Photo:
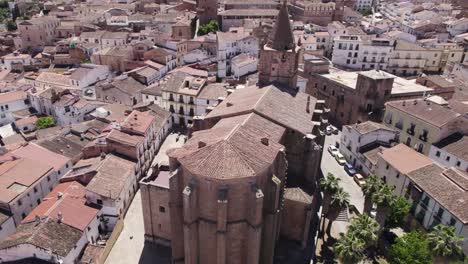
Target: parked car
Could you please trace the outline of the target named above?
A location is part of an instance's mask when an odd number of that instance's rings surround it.
[[[352,176],[356,174],[357,172],[351,164],[347,163],[344,166],[344,170],[349,174],[347,175]]]
[[[346,163],[346,161],[344,157],[341,153],[337,153],[335,156],[336,161],[341,165],[347,164]]]
[[[330,128],[333,134],[338,134],[339,132],[339,131],[335,126],[331,125],[329,125]]]
[[[339,153],[339,151],[334,145],[330,145],[328,148],[329,153],[334,157]]]
[[[353,175],[355,176],[353,177],[355,182],[360,186],[363,187],[361,186],[365,185],[365,181],[364,177],[361,174],[357,173]]]
[[[326,129],[325,133],[326,131],[326,135],[331,135],[333,131],[331,127],[329,126],[327,126]]]

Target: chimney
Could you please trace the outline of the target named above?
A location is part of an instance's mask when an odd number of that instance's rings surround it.
[[[417,105],[417,100],[414,100],[413,103],[415,105]]]
[[[226,107],[229,107],[233,106],[233,103],[229,102],[228,101],[226,105],[228,106]]]
[[[58,223],[61,223],[63,219],[63,216],[61,211],[60,210],[57,214],[57,217]]]
[[[402,106],[405,106],[406,105],[406,101],[403,101],[402,104]]]
[[[35,217],[35,222],[39,224],[41,221],[41,217],[40,219],[39,215],[36,214]]]
[[[261,137],[261,142],[263,145],[268,146],[269,144],[269,139],[267,137],[263,137],[262,139]]]
[[[62,192],[58,192],[57,195],[57,199],[58,199],[62,198],[63,194]]]
[[[106,156],[106,153],[102,152],[101,152],[100,156],[101,160],[104,160]]]
[[[198,148],[202,148],[206,146],[206,143],[202,141],[199,141],[198,144]]]

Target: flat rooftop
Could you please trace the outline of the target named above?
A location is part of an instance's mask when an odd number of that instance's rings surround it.
[[[416,80],[407,80],[403,78],[392,75],[388,73],[384,73],[388,77],[394,77],[394,82],[391,94],[396,95],[408,93],[429,92],[433,91],[433,89],[416,83]],[[355,89],[356,87],[359,72],[350,72],[344,71],[337,69],[330,69],[330,73],[321,76],[335,82],[340,83],[345,86],[351,89]],[[369,72],[362,72],[364,75],[369,76]]]

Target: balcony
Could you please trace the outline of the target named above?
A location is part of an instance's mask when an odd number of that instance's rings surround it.
[[[182,109],[180,109],[178,113],[181,115],[184,115],[184,110]]]
[[[414,136],[415,134],[414,129],[410,128],[409,128],[406,130],[407,134],[412,135]]]
[[[174,100],[173,96],[171,96],[168,98],[170,99],[168,100],[173,102]]]
[[[193,100],[189,100],[188,104],[193,105],[194,105],[194,101]]]

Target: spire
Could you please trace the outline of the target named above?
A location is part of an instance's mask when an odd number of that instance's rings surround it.
[[[289,14],[287,8],[286,0],[284,1],[279,11],[275,25],[273,31],[272,37],[269,41],[269,46],[276,50],[283,51],[287,50],[294,49],[295,44],[294,43],[294,38],[289,18]]]

